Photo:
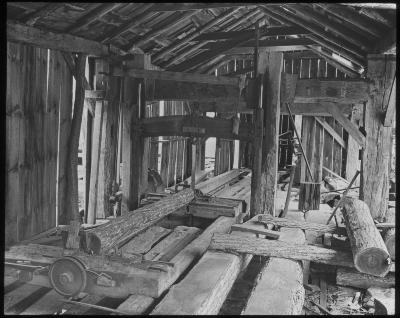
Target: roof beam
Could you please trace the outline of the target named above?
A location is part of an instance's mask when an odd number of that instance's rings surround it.
[[[275,39],[259,40],[259,47],[260,49],[277,46],[285,46],[308,45],[314,45],[315,42],[307,38],[288,38],[286,39]],[[217,50],[221,47],[229,43],[229,42],[234,43],[235,40],[230,40],[228,41],[224,41],[213,43],[209,43],[204,46],[203,45],[203,49],[213,50]],[[250,48],[254,50],[254,48],[256,45],[256,41],[252,39],[246,42],[239,45],[234,48]],[[250,34],[248,37],[252,37]],[[234,54],[236,53],[231,53]]]
[[[232,40],[238,37],[246,34],[250,37],[254,36],[255,32],[254,28],[249,30],[245,30],[225,32],[212,32],[203,34],[193,39],[193,41],[198,41],[221,40]],[[311,33],[303,28],[297,27],[290,26],[292,27],[277,27],[267,28],[264,30],[260,29],[260,38],[264,36],[275,36],[296,35],[303,35]]]
[[[178,81],[181,82],[202,83],[204,84],[227,85],[231,85],[239,87],[240,81],[240,77],[211,76],[202,74],[190,73],[177,72],[161,71],[152,70],[134,69],[129,69],[125,70],[114,68],[112,76],[127,76],[137,78],[142,78],[156,80]]]
[[[109,12],[121,6],[123,4],[119,3],[108,3],[101,5],[82,17],[68,29],[64,32],[71,33],[77,33],[89,25]]]
[[[134,41],[128,45],[132,48],[139,47],[158,36],[169,31],[199,12],[199,10],[193,10],[195,11],[185,12],[179,15],[179,17],[176,17],[176,15],[169,17],[172,21],[167,24],[157,28],[152,28],[149,32],[142,36],[138,40]]]
[[[24,20],[25,24],[32,26],[40,19],[45,17],[56,10],[64,5],[65,4],[59,3],[49,3],[32,13],[27,16]]]
[[[153,8],[152,11],[162,12],[169,11],[180,11],[195,10],[202,9],[223,8],[244,7],[248,7],[257,5],[257,3],[241,3],[237,2],[233,3],[214,3],[210,2],[208,3],[172,3],[160,4]]]
[[[284,52],[302,50],[308,50],[308,46],[300,45],[276,45],[272,46],[265,46],[259,47],[260,52],[261,51],[268,52]],[[228,54],[246,54],[250,53],[254,51],[254,47],[249,46],[247,47],[235,47],[226,52]]]
[[[341,3],[339,4],[348,6],[364,8],[379,9],[385,9],[396,10],[396,3],[372,3],[364,2],[362,3]]]
[[[370,20],[364,17],[358,13],[353,9],[341,6],[336,4],[330,3],[319,3],[315,5],[317,5],[326,11],[341,19],[345,20],[345,21],[374,36],[380,38],[383,31],[382,27],[376,24],[372,24]]]
[[[102,44],[98,42],[75,36],[68,34],[60,33],[56,33],[25,25],[11,20],[7,20],[7,40],[31,45],[39,47],[74,53],[83,53],[92,56],[102,56],[106,57],[112,55],[123,55],[126,53],[115,47]]]
[[[356,53],[348,50],[343,42],[335,37],[326,33],[320,26],[311,25],[294,15],[289,15],[286,11],[282,10],[278,10],[277,8],[267,7],[269,8],[261,7],[264,12],[268,15],[282,23],[286,23],[290,25],[297,25],[309,30],[314,34],[312,35],[307,35],[307,37],[313,40],[317,43],[335,52],[360,65],[365,65],[365,54],[359,51],[358,49]]]
[[[110,42],[122,34],[130,29],[138,26],[148,18],[150,14],[153,14],[147,10],[156,5],[155,3],[147,3],[142,7],[138,10],[142,11],[140,14],[132,19],[130,19],[119,27],[115,29],[114,29],[107,34],[106,35],[102,35],[97,39],[102,43],[108,43]]]
[[[198,36],[212,27],[220,23],[230,17],[234,14],[238,12],[239,8],[235,8],[226,11],[221,14],[217,17],[211,20],[184,38],[173,43],[168,47],[152,55],[152,61],[157,62],[168,54],[187,43],[187,42],[191,41]]]
[[[164,65],[163,64],[163,68],[167,68],[185,58],[185,57],[201,47],[206,44],[206,42],[202,42],[195,45],[178,53],[172,58]],[[246,14],[237,20],[231,23],[227,26],[222,28],[226,31],[229,31],[245,21],[252,19],[254,20],[256,18],[260,15],[257,9],[252,11]]]

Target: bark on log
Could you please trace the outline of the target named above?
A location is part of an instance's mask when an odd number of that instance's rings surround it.
[[[271,215],[266,214],[262,214],[258,216],[258,222],[265,224],[272,224],[276,226],[283,227],[294,228],[298,228],[304,230],[308,230],[317,232],[322,233],[332,233],[336,232],[336,225],[328,225],[316,223],[298,221],[293,219],[283,218],[272,217]]]
[[[395,261],[395,228],[387,228],[382,231],[382,237],[392,260]],[[395,210],[396,209],[393,208],[389,209],[386,215],[385,222],[390,223],[395,223]]]
[[[342,213],[345,221],[346,229],[349,238],[354,259],[355,266],[360,272],[376,276],[384,277],[389,272],[390,266],[390,257],[385,244],[379,232],[376,227],[369,210],[368,206],[362,201],[348,197],[345,197],[342,202]]]
[[[96,254],[109,252],[108,251],[113,248],[121,245],[132,237],[140,233],[152,225],[153,225],[163,217],[188,204],[194,197],[194,191],[190,189],[186,189],[173,195],[166,197],[157,202],[142,207],[108,223],[104,226],[95,229],[87,232],[87,248]]]
[[[251,238],[243,237],[233,234],[219,234],[214,234],[209,249],[221,250],[270,257],[277,257],[298,260],[307,260],[319,263],[349,267],[354,267],[351,253],[323,248],[318,246],[294,244],[284,242],[277,240],[271,240],[256,238]]]
[[[366,289],[371,287],[375,287],[390,288],[395,287],[395,277],[394,273],[390,273],[385,277],[378,277],[358,272],[358,271],[345,268],[338,268],[336,274],[336,281],[337,285],[349,286],[357,288]]]

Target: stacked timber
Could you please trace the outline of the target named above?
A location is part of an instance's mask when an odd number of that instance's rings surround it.
[[[354,259],[354,264],[357,270],[363,273],[383,277],[390,271],[390,256],[383,240],[379,232],[376,227],[369,210],[368,206],[362,201],[349,197],[345,197],[342,202],[342,212]]]
[[[86,245],[89,250],[96,254],[109,252],[112,249],[116,247],[118,248],[134,236],[140,233],[158,221],[165,216],[172,213],[178,209],[185,206],[194,199],[194,191],[190,189],[185,189],[185,190],[164,198],[157,202],[147,205],[129,213],[117,219],[112,220],[104,226],[95,229],[87,232],[87,240]]]

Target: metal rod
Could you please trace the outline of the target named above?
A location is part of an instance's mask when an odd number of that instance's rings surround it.
[[[69,300],[70,299],[66,299],[61,301],[64,301],[62,302],[78,305],[90,307],[96,309],[112,312],[117,314],[126,315],[126,313],[121,311],[116,310],[111,308],[104,307],[92,304],[85,303],[77,301]]]
[[[355,181],[360,172],[358,169],[351,181],[349,185],[343,194],[341,198],[337,204],[334,210],[330,216],[326,224],[328,225],[330,221],[335,214],[340,205],[344,198],[346,196],[352,185]]]
[[[302,142],[298,133],[297,129],[295,125],[294,118],[293,120],[291,109],[290,111],[289,103],[286,103],[287,108],[289,113],[289,117],[293,126],[295,132],[300,146],[303,157],[304,157],[307,168],[310,175],[311,181],[314,182],[313,176],[312,175],[310,166],[308,161],[305,155],[303,145],[302,147]]]

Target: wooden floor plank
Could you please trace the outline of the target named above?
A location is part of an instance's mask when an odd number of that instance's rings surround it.
[[[89,312],[90,308],[86,306],[77,305],[73,304],[66,304],[62,307],[67,310],[62,314],[67,315],[80,315],[85,314],[88,310]],[[100,302],[104,297],[96,295],[87,295],[87,296],[83,298],[80,302],[86,303],[89,304],[94,304],[96,305],[100,303]]]
[[[50,290],[48,288],[27,284],[25,284],[8,293],[4,297],[4,314],[19,314],[22,312],[38,300],[45,294]]]
[[[32,305],[21,313],[21,315],[51,315],[57,312],[60,312],[64,302],[62,301],[66,298],[55,291],[55,290],[51,290]]]
[[[147,309],[153,304],[154,300],[154,298],[147,296],[137,294],[133,294],[135,295],[132,295],[121,304],[118,306],[117,310],[118,310],[127,314],[128,315],[137,315],[144,314]]]

